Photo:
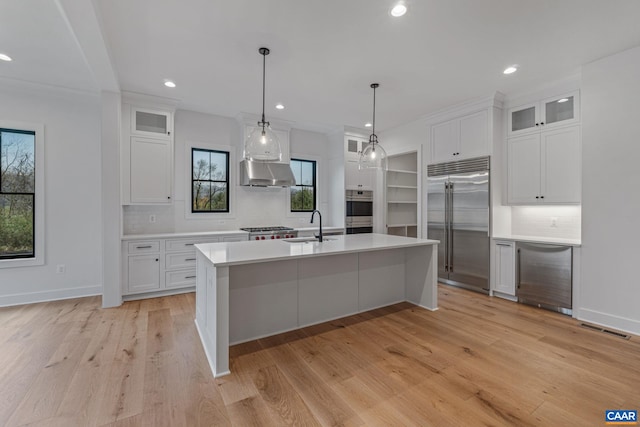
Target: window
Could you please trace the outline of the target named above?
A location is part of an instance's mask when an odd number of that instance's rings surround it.
[[[290,202],[291,208],[291,212],[310,212],[316,209],[316,162],[307,160],[295,159],[291,159],[290,164],[292,170],[295,178],[296,184],[291,187],[291,197]]]
[[[35,238],[36,178],[35,158],[36,144],[35,131],[30,131],[0,128],[0,259],[34,258],[36,254]]]
[[[229,212],[229,153],[224,151],[208,150],[204,149],[192,148],[192,213]]]

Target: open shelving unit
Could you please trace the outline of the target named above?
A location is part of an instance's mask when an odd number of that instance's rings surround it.
[[[418,237],[418,182],[418,152],[414,151],[388,157],[388,168],[386,173],[385,188],[386,216],[386,234],[411,237]]]

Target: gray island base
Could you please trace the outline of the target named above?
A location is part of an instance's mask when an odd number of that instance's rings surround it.
[[[331,240],[319,242],[254,241],[226,243],[197,244],[196,325],[214,377],[218,377],[229,374],[229,346],[405,301],[409,302],[430,310],[437,310],[437,241],[378,234],[359,234],[342,236],[331,236]]]

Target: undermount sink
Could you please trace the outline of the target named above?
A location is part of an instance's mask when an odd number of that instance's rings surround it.
[[[308,243],[315,242],[319,243],[318,238],[312,237],[297,237],[299,238],[294,238],[282,239],[282,241],[289,243]],[[329,241],[333,241],[337,239],[333,238],[329,238],[323,237],[323,243]]]

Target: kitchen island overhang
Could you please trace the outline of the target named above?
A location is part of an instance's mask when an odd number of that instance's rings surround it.
[[[377,234],[333,236],[323,243],[272,241],[197,244],[196,296],[196,325],[214,377],[229,374],[229,345],[253,340],[405,301],[430,310],[437,310],[437,247],[438,241]]]

